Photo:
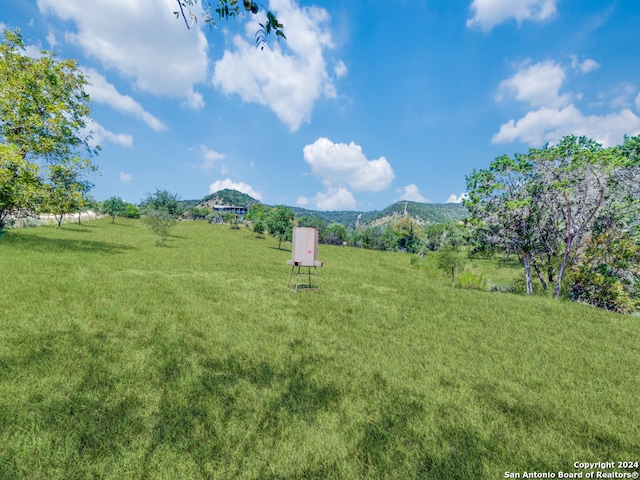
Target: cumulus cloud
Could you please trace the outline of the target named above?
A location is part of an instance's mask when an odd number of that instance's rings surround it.
[[[467,20],[467,27],[474,28],[479,28],[486,32],[491,31],[494,27],[514,18],[519,25],[524,21],[542,21],[553,17],[556,13],[557,0],[474,0],[469,8],[473,11],[473,17]]]
[[[262,200],[262,194],[256,191],[249,185],[243,182],[234,182],[228,178],[224,180],[218,180],[209,186],[209,194],[214,193],[218,191],[226,189],[230,189],[235,190],[248,195],[258,200]]]
[[[193,85],[206,80],[207,66],[207,41],[203,32],[198,29],[188,30],[170,13],[177,7],[174,0],[92,0],[90,6],[83,0],[37,0],[40,11],[45,15],[52,14],[65,21],[72,21],[76,26],[76,30],[64,32],[64,39],[82,48],[86,54],[99,60],[104,66],[112,68],[134,81],[137,87],[157,95],[191,99],[187,104],[201,108],[202,102],[193,102]]]
[[[549,106],[556,105],[560,106],[565,105],[570,101],[570,96],[565,94],[560,96],[559,91],[566,76],[562,66],[552,61],[547,61],[530,65],[526,64],[516,73],[511,77],[501,82],[498,88],[499,93],[496,98],[499,102],[507,96],[513,95],[517,100],[529,103],[532,106]]]
[[[319,138],[313,144],[307,145],[303,148],[304,159],[311,167],[313,174],[321,178],[326,185],[345,182],[355,190],[364,191],[379,191],[388,187],[394,178],[394,172],[384,156],[374,160],[368,160],[362,151],[361,147],[353,142],[349,144],[335,143],[326,138]]]
[[[615,145],[620,142],[624,135],[636,135],[640,133],[640,118],[628,108],[601,115],[589,115],[582,112],[573,102],[581,96],[570,93],[559,93],[566,78],[566,73],[562,66],[554,62],[547,61],[531,65],[524,65],[516,74],[500,83],[496,100],[500,101],[510,96],[535,108],[518,120],[512,119],[500,126],[499,132],[493,136],[492,143],[506,143],[518,141],[534,146],[556,142],[566,135],[585,135],[607,146]],[[585,72],[584,62],[575,64],[571,64]],[[627,107],[632,90],[626,89],[624,94],[627,99]],[[618,98],[610,105],[619,106],[625,103]]]
[[[325,211],[346,210],[354,210],[356,207],[356,201],[352,193],[344,187],[329,187],[326,192],[318,192],[313,200],[317,209]]]
[[[310,202],[308,198],[304,196],[299,196],[296,201],[296,204],[301,207],[305,207],[309,205]]]
[[[108,82],[105,77],[94,69],[83,69],[84,74],[90,83],[85,89],[93,101],[100,103],[104,103],[119,111],[131,114],[141,119],[151,128],[157,131],[161,131],[167,128],[165,124],[143,108],[140,104],[131,97],[118,92],[114,85]]]
[[[579,61],[576,55],[572,55],[572,67],[586,74],[600,67],[600,65],[593,59],[589,58],[583,61]]]
[[[272,0],[269,6],[286,27],[287,40],[280,43],[273,39],[268,47],[262,50],[256,48],[254,37],[260,18],[247,24],[245,37],[238,35],[233,37],[231,49],[225,51],[223,58],[216,62],[213,79],[213,84],[227,94],[238,94],[243,101],[268,106],[291,131],[297,130],[303,122],[309,121],[315,102],[322,96],[332,98],[336,96],[336,91],[326,67],[325,50],[333,47],[328,24],[330,20],[328,12],[322,8],[312,7],[300,8],[294,0]],[[347,73],[344,63],[335,73]]]
[[[635,104],[638,111],[639,110],[640,112],[640,95],[639,93],[635,100]]]
[[[128,183],[132,181],[133,180],[133,176],[131,174],[124,172],[120,172],[119,174],[119,178],[121,182],[126,183]]]
[[[419,193],[419,188],[414,184],[409,184],[400,190],[402,193],[398,200],[405,200],[410,201],[421,202],[425,203],[429,201]]]
[[[463,193],[458,196],[452,193],[446,201],[446,203],[462,203],[463,200],[468,199],[468,195],[467,193]]]
[[[512,119],[501,126],[499,132],[493,136],[492,143],[507,143],[517,141],[521,141],[532,146],[539,146],[546,143],[555,143],[564,136],[569,134],[584,135],[595,140],[605,146],[612,146],[618,144],[625,134],[632,136],[640,134],[640,118],[628,109],[604,115],[584,115],[575,105],[571,104],[561,109],[544,107],[528,113],[522,118],[516,121]]]
[[[122,133],[117,134],[106,129],[93,119],[89,119],[86,123],[84,131],[80,134],[85,135],[91,132],[92,137],[89,142],[91,147],[95,147],[99,145],[103,145],[106,141],[127,147],[133,147],[133,138],[131,135]]]

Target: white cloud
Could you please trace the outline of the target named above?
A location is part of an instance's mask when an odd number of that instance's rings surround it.
[[[52,14],[66,21],[73,21],[78,30],[65,32],[65,40],[81,47],[87,55],[96,58],[105,66],[115,69],[125,76],[134,80],[137,87],[157,95],[181,98],[194,96],[193,85],[206,80],[207,66],[207,39],[200,29],[187,30],[182,22],[170,13],[176,9],[176,2],[172,0],[92,0],[89,6],[85,0],[37,0],[40,11],[44,14]]]
[[[216,164],[221,160],[225,158],[225,155],[216,151],[210,149],[204,145],[200,145],[199,152],[200,156],[202,157],[203,161],[198,167],[204,170],[209,170],[213,169]]]
[[[297,130],[303,122],[309,122],[315,102],[322,96],[332,98],[336,96],[335,88],[327,72],[324,51],[333,47],[329,30],[326,24],[331,20],[327,11],[316,7],[300,8],[294,0],[272,0],[269,6],[286,27],[287,41],[278,42],[274,37],[268,47],[262,50],[256,48],[254,36],[259,27],[256,20],[247,24],[245,37],[238,35],[233,37],[232,50],[226,50],[222,59],[216,62],[213,83],[227,94],[237,94],[246,102],[268,106],[291,131]]]
[[[151,128],[157,131],[165,130],[167,128],[165,124],[148,112],[137,102],[131,96],[120,94],[115,87],[115,86],[108,82],[105,77],[93,69],[84,69],[83,72],[90,83],[85,89],[93,101],[100,103],[104,103],[119,111],[131,114],[141,119]]]
[[[468,199],[468,195],[467,193],[463,193],[458,196],[454,195],[456,194],[451,194],[447,200],[446,199],[446,203],[462,203],[463,200]]]
[[[593,59],[589,58],[583,61],[579,60],[577,55],[571,55],[571,67],[585,74],[590,72],[600,67],[600,65]]]
[[[511,19],[515,19],[519,25],[525,20],[536,21],[542,21],[553,17],[556,13],[556,4],[559,0],[473,0],[470,9],[474,12],[473,17],[467,20],[467,27],[478,27],[483,31],[488,32],[494,27]]]
[[[348,70],[346,64],[341,60],[339,60],[334,67],[334,73],[338,79],[343,77],[347,74]]]
[[[310,202],[308,198],[304,196],[299,196],[296,201],[296,204],[301,207],[305,207],[309,205]]]
[[[402,193],[398,200],[405,200],[410,201],[421,202],[425,203],[429,201],[419,193],[419,188],[414,184],[409,184],[401,189]]]
[[[640,93],[639,93],[635,100],[635,104],[637,109],[640,111]]]
[[[597,141],[605,146],[611,146],[620,142],[625,134],[632,136],[640,134],[640,118],[628,109],[605,115],[584,115],[575,105],[571,104],[561,109],[543,107],[538,110],[529,112],[522,118],[516,121],[512,119],[501,126],[499,132],[493,136],[492,143],[505,143],[520,141],[533,146],[540,146],[546,143],[555,143],[567,134],[584,135]]]
[[[120,172],[119,174],[119,178],[121,182],[126,183],[128,183],[132,181],[133,180],[133,176],[131,174],[124,172]]]
[[[219,180],[213,183],[209,187],[209,194],[225,189],[230,189],[235,190],[248,195],[258,200],[262,200],[262,194],[256,191],[249,185],[245,183],[241,182],[234,182],[228,178],[224,180]]]
[[[356,201],[351,192],[343,187],[329,187],[325,193],[318,192],[314,198],[314,202],[318,210],[328,211],[343,210],[354,210],[356,207]]]
[[[181,106],[190,108],[194,110],[199,110],[203,108],[205,104],[202,94],[192,89],[186,93],[185,98],[181,104]]]
[[[586,59],[585,61],[580,64],[580,69],[583,73],[587,73],[598,68],[600,66],[595,60],[591,59]]]
[[[512,77],[500,83],[496,100],[500,101],[510,94],[534,108],[518,120],[512,119],[500,126],[499,132],[493,136],[492,143],[506,143],[520,141],[536,147],[546,143],[554,143],[566,135],[585,135],[607,146],[615,145],[620,142],[624,135],[637,135],[640,131],[640,118],[629,109],[625,108],[602,115],[586,115],[572,102],[582,97],[571,93],[559,93],[566,77],[564,69],[555,62],[547,61],[531,65],[525,65]],[[631,95],[636,91],[632,88],[623,88],[621,94],[610,103],[611,108],[618,108],[624,105],[628,106]],[[572,66],[584,72],[586,61],[581,63],[572,56]],[[593,68],[590,63],[585,69]]]
[[[353,142],[349,144],[340,143],[335,144],[326,138],[319,138],[313,144],[307,145],[303,148],[304,159],[311,167],[313,174],[321,178],[326,185],[331,185],[335,182],[345,182],[355,190],[364,191],[379,191],[388,187],[394,178],[394,172],[385,157],[381,157],[375,160],[368,160],[363,153],[361,147]]]
[[[46,39],[50,49],[53,50],[57,47],[58,43],[55,34],[52,30],[49,30],[48,35],[47,33]]]
[[[81,135],[84,135],[91,131],[92,137],[89,143],[92,147],[103,144],[107,141],[126,147],[133,147],[133,138],[131,135],[122,133],[117,134],[106,129],[101,125],[91,118],[86,122],[86,126]]]
[[[516,99],[528,103],[532,106],[547,106],[556,105],[560,106],[565,105],[570,101],[570,96],[566,95],[560,95],[559,91],[566,76],[564,71],[560,65],[551,61],[546,61],[531,65],[524,64],[522,68],[511,77],[501,82],[498,88],[499,92],[496,98],[499,101],[503,100],[505,96],[514,95]]]

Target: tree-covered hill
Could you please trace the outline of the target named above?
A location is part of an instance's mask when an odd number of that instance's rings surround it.
[[[445,223],[465,219],[468,215],[468,211],[463,205],[451,203],[445,204],[436,204],[405,201],[401,201],[393,204],[380,211],[319,211],[296,207],[290,207],[294,212],[297,218],[303,217],[312,218],[326,224],[337,223],[349,228],[354,228],[359,225],[380,224],[385,224],[390,222],[399,215],[404,215],[405,208],[408,215],[421,224]],[[186,200],[181,203],[186,208],[193,206],[206,207],[210,208],[214,205],[233,205],[248,208],[252,205],[261,202],[247,194],[231,189],[225,189],[206,196],[199,200]]]
[[[295,207],[291,207],[298,217],[305,216],[314,218],[326,223],[338,223],[348,227],[354,228],[359,225],[378,224],[382,225],[393,222],[398,217],[406,213],[420,224],[446,223],[450,221],[459,221],[467,217],[469,212],[462,204],[433,204],[405,201],[401,201],[393,204],[380,211],[316,211]]]
[[[197,200],[186,200],[182,202],[183,206],[186,208],[193,206],[212,208],[213,205],[224,205],[244,207],[248,209],[252,204],[260,203],[260,201],[247,194],[231,189],[224,189],[205,196],[204,198]]]

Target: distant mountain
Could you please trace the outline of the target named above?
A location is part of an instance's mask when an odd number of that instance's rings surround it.
[[[350,228],[367,225],[383,225],[394,222],[399,216],[403,216],[405,212],[419,224],[425,224],[446,223],[450,221],[459,221],[465,219],[469,214],[468,210],[461,204],[448,203],[444,204],[437,204],[401,201],[393,204],[380,211],[370,211],[366,212],[354,211],[315,211],[291,206],[297,217],[306,216],[311,217],[326,223],[338,223]]]
[[[326,224],[338,223],[350,228],[354,228],[359,225],[383,225],[394,222],[398,217],[406,213],[418,223],[423,224],[443,223],[462,220],[470,214],[462,204],[449,203],[441,204],[423,203],[407,201],[399,201],[387,207],[381,211],[319,211],[306,209],[298,207],[290,207],[294,212],[297,218],[307,216]],[[181,202],[184,207],[195,206],[212,208],[213,205],[230,205],[248,208],[252,205],[261,202],[247,194],[232,189],[225,189],[206,196],[200,200],[189,200]]]

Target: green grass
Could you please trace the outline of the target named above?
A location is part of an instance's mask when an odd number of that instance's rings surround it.
[[[0,478],[5,479],[175,479],[207,478],[288,479],[315,478],[358,479],[496,479],[508,472],[574,471],[573,462],[640,460],[640,324],[637,317],[616,315],[552,299],[451,288],[446,277],[411,265],[407,255],[320,245],[322,291],[294,293],[287,289],[289,250],[278,250],[276,240],[256,238],[248,229],[234,230],[201,222],[179,223],[163,247],[155,247],[153,236],[138,220],[101,220],[83,224],[10,231],[0,239]]]

